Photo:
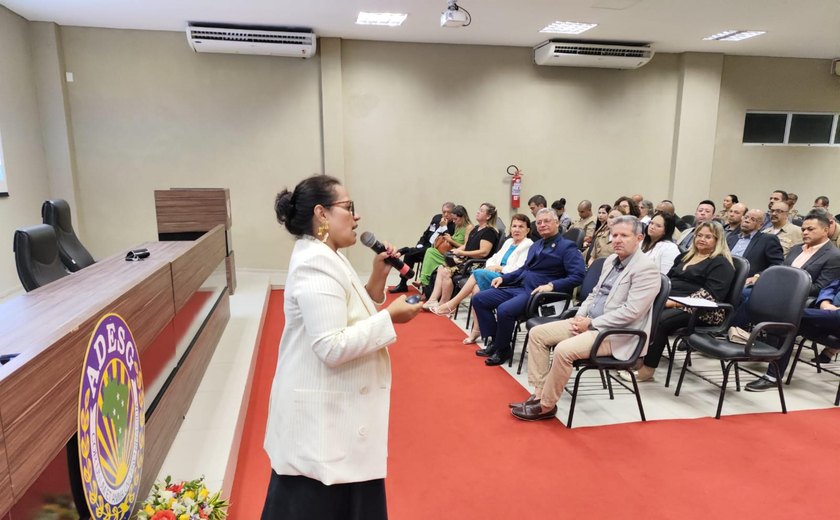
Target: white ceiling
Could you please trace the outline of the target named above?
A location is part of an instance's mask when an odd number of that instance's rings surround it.
[[[78,26],[177,31],[184,30],[188,21],[195,21],[306,27],[311,28],[320,36],[350,39],[516,46],[533,46],[550,37],[538,31],[554,20],[599,23],[597,27],[577,37],[583,39],[652,42],[656,51],[677,53],[688,51],[748,55],[823,58],[840,57],[840,0],[459,0],[459,4],[473,15],[472,25],[464,28],[443,28],[439,26],[440,13],[447,6],[445,0],[207,0],[0,0],[1,4],[31,21],[52,21],[64,26]],[[354,25],[356,14],[362,10],[376,12],[403,12],[409,15],[403,26],[397,28]],[[763,30],[768,34],[740,42],[703,42],[703,37],[728,29]]]

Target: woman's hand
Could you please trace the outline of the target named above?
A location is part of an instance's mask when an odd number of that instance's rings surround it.
[[[373,273],[384,275],[387,275],[392,266],[386,262],[387,257],[399,258],[399,253],[390,243],[382,241],[382,243],[386,250],[383,252],[376,255],[373,261]]]
[[[464,253],[463,249],[459,248],[454,248],[456,249],[452,249],[451,252],[452,254],[458,256],[462,256]]]
[[[499,273],[501,273],[503,269],[503,267],[499,265],[494,265],[496,266],[486,267],[485,267],[487,270]]]
[[[390,304],[386,309],[390,315],[393,323],[406,323],[415,317],[422,309],[423,302],[419,302],[415,304],[410,304],[406,302],[406,296],[402,295]]]

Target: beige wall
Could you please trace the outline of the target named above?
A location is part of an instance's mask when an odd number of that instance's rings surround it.
[[[829,61],[819,60],[727,56],[725,60],[719,108],[711,193],[717,202],[727,193],[737,193],[749,206],[765,208],[769,194],[774,188],[797,192],[800,201],[796,207],[802,212],[809,209],[817,196],[826,195],[831,198],[833,213],[840,213],[840,147],[744,146],[742,141],[745,110],[818,111],[840,112],[840,77],[829,74]]]
[[[273,197],[280,188],[297,182],[303,176],[322,171],[321,156],[318,59],[298,60],[265,57],[192,53],[182,33],[96,29],[64,27],[62,31],[67,71],[73,71],[76,81],[68,86],[77,161],[80,208],[87,245],[96,257],[112,254],[156,237],[153,190],[174,187],[230,187],[233,219],[233,243],[239,267],[276,268],[286,265],[290,240],[274,221]]]
[[[40,128],[28,22],[0,5],[0,100],[0,125],[10,198],[0,198],[0,297],[20,288],[11,247],[14,230],[19,227],[41,223],[40,206],[50,193]]]

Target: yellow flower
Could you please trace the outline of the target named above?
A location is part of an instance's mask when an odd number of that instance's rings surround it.
[[[185,513],[185,514],[180,515],[179,520],[189,520],[189,515]]]
[[[191,491],[186,491],[183,496],[190,499],[194,499],[195,498],[195,494],[194,491],[189,490]]]
[[[172,498],[169,500],[168,507],[171,509],[173,505],[176,501],[175,498]]]
[[[209,492],[208,492],[207,488],[202,488],[199,493],[199,499],[203,501],[207,496]]]
[[[147,504],[144,509],[144,512],[149,515],[152,516],[154,515],[155,511],[150,504]]]

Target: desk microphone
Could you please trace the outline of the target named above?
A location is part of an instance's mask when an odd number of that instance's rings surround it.
[[[391,256],[385,257],[385,262],[389,264],[399,271],[401,275],[406,278],[412,278],[415,274],[413,270],[400,259]],[[386,251],[386,249],[375,237],[370,231],[364,231],[361,236],[360,239],[363,244],[371,249],[378,254]]]

